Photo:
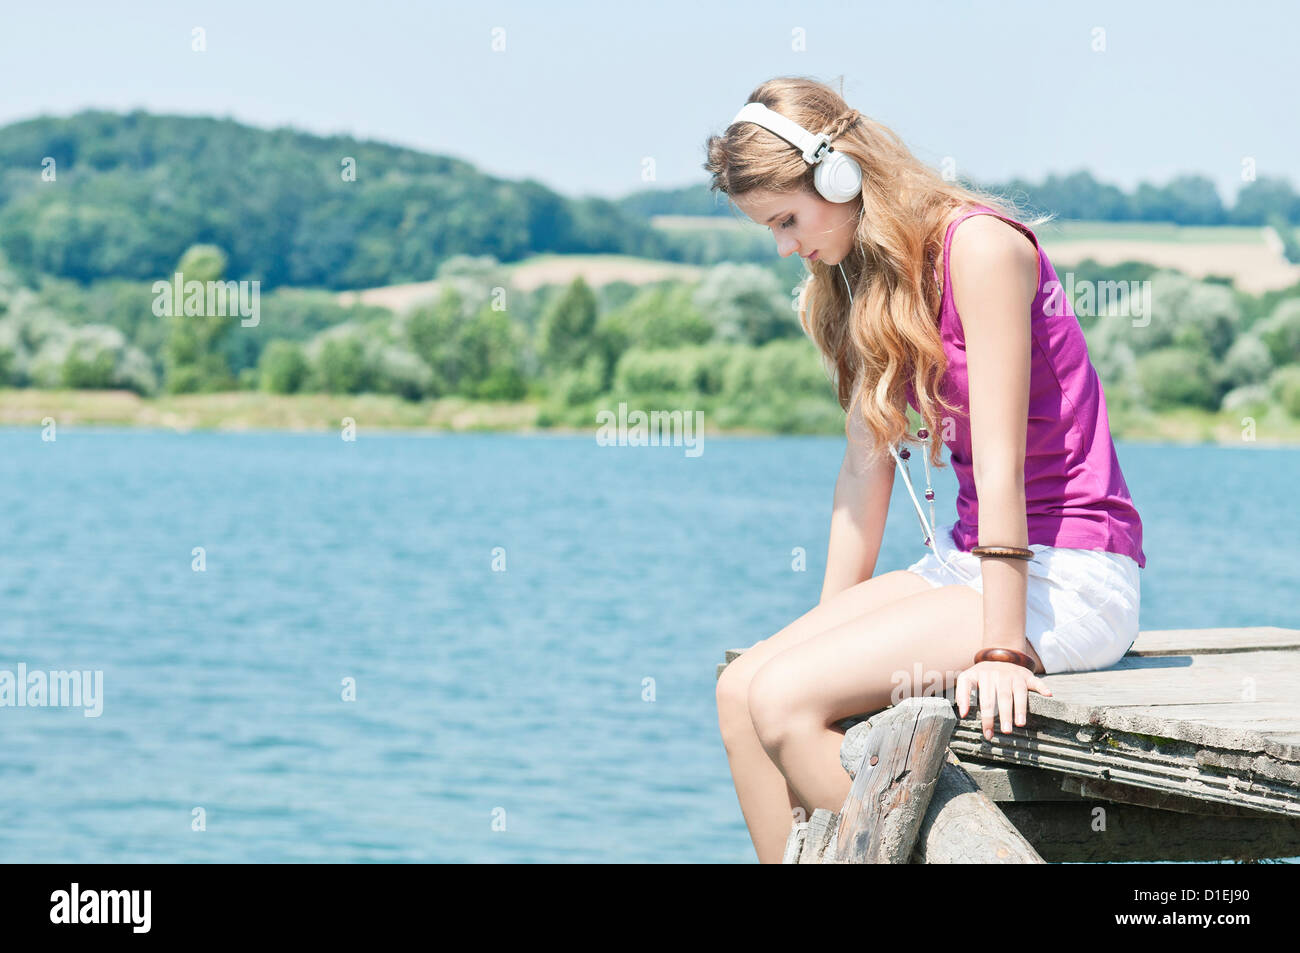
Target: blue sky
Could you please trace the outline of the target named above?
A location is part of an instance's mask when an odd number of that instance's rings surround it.
[[[756,84],[774,75],[798,74],[840,84],[850,105],[891,126],[920,157],[934,165],[951,155],[959,172],[984,181],[1087,170],[1124,188],[1190,171],[1210,176],[1230,203],[1241,183],[1242,158],[1253,157],[1259,175],[1282,175],[1300,189],[1300,58],[1296,52],[1300,12],[1288,2],[1185,3],[870,2],[587,3],[302,2],[85,1],[65,3],[5,3],[0,31],[0,124],[41,114],[66,115],[86,107],[232,117],[262,127],[288,125],[320,133],[344,132],[463,158],[502,178],[534,178],[565,194],[616,197],[646,186],[675,187],[702,181],[703,141],[723,129]],[[191,50],[192,28],[206,30],[206,53]],[[655,158],[655,182],[642,182],[643,158]],[[1105,51],[1093,50],[1096,27],[1104,30]],[[504,29],[504,51],[491,48],[497,28]],[[796,29],[807,39],[803,51],[791,49]]]

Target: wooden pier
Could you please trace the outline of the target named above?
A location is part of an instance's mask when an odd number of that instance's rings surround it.
[[[793,824],[785,855],[786,863],[1001,863],[1254,860],[1300,856],[1300,630],[1272,627],[1143,631],[1121,662],[1104,670],[1043,676],[1053,696],[1029,692],[1027,725],[983,738],[977,704],[960,720],[951,695],[909,698],[885,710],[846,718],[841,760],[854,785],[839,812],[818,808],[807,822]],[[717,675],[742,651],[729,649]]]

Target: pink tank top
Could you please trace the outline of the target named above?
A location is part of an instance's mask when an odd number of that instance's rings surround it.
[[[1030,228],[981,204],[949,224],[944,243],[944,273],[940,321],[941,338],[949,364],[944,380],[945,395],[963,412],[953,420],[953,439],[945,441],[959,486],[957,505],[958,520],[950,532],[956,548],[966,552],[978,544],[978,503],[973,475],[969,409],[969,390],[964,332],[952,295],[949,263],[952,238],[956,225],[975,214],[993,214],[1024,232],[1038,249],[1040,287],[1031,308],[1031,371],[1024,471],[1028,543],[1070,548],[1099,549],[1128,556],[1144,568],[1146,560],[1142,548],[1142,525],[1119,466],[1101,384],[1088,355],[1084,335],[1051,263]],[[907,392],[909,404],[916,409],[915,395],[909,381]]]

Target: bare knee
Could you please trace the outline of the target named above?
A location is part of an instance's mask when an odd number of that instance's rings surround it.
[[[779,751],[783,744],[794,735],[803,731],[810,716],[809,711],[802,706],[787,677],[783,673],[779,664],[768,664],[760,668],[750,681],[747,699],[747,707],[752,729],[769,755]]]
[[[738,658],[724,669],[717,681],[716,692],[719,726],[725,747],[730,750],[734,742],[752,737],[753,729],[748,708],[748,696],[753,666],[741,665]]]

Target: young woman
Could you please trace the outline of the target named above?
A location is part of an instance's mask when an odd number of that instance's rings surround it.
[[[1026,722],[1027,691],[1052,694],[1038,675],[1105,668],[1120,660],[1137,636],[1143,528],[1118,464],[1102,390],[1076,318],[1034,233],[996,197],[950,182],[917,160],[889,129],[852,109],[828,86],[803,78],[776,78],[759,86],[724,134],[707,140],[711,183],[754,221],[772,229],[781,256],[798,252],[811,269],[800,296],[800,320],[833,371],[849,440],[834,492],[827,565],[819,605],[786,627],[754,645],[724,670],[717,686],[719,723],[742,811],[760,862],[779,862],[795,814],[841,807],[852,783],[839,762],[839,719],[884,708],[902,697],[955,690],[963,718],[975,687],[985,736],[992,739],[996,709],[1002,733]],[[909,454],[902,442],[915,442],[929,469],[946,443],[958,482],[957,523],[937,533],[913,494],[930,552],[908,568],[874,575],[895,470]],[[924,425],[912,435],[905,407],[915,408]]]

